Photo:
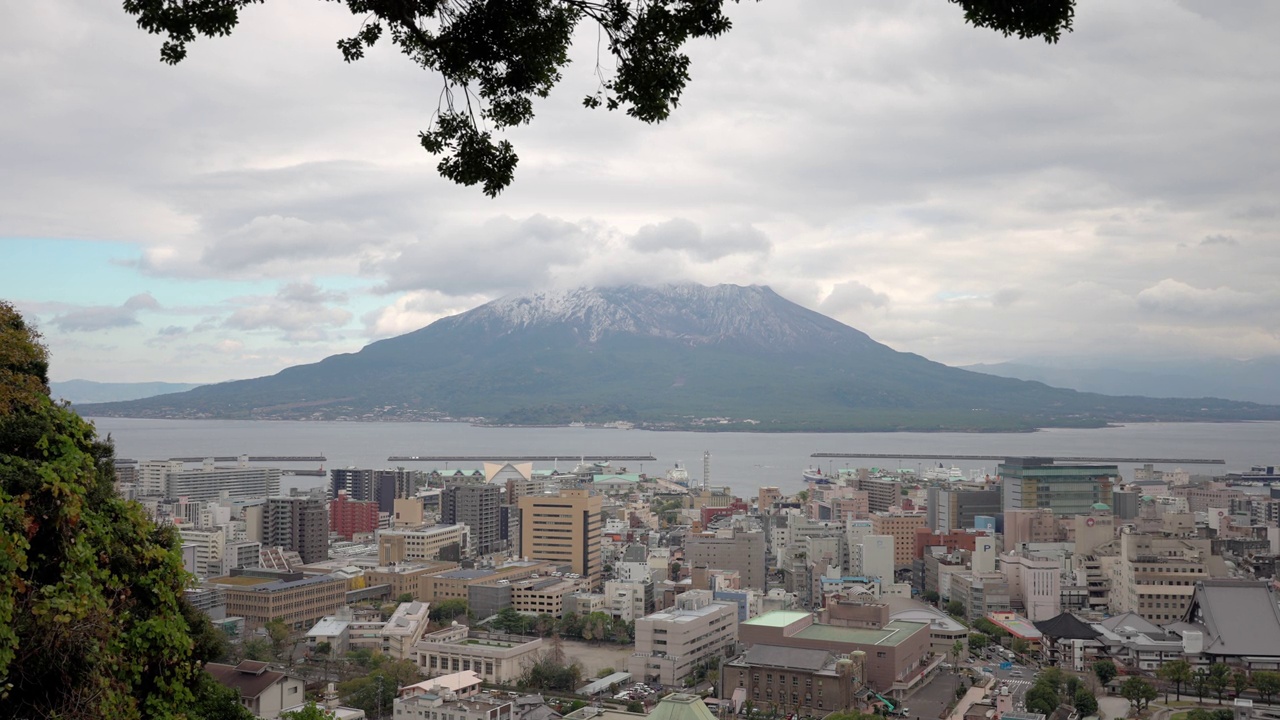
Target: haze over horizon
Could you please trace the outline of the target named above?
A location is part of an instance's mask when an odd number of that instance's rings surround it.
[[[1271,38],[1280,10],[1274,3],[1153,0],[1080,2],[1074,30],[1057,45],[1010,39],[965,25],[960,8],[941,0],[894,3],[797,1],[734,5],[732,32],[694,47],[691,83],[669,122],[650,127],[616,113],[582,110],[581,97],[593,90],[594,36],[578,44],[564,79],[531,125],[509,135],[522,155],[514,185],[494,201],[442,179],[415,139],[435,107],[437,83],[387,47],[347,66],[333,44],[359,23],[338,5],[290,0],[251,7],[232,37],[198,41],[178,68],[158,62],[160,39],[140,31],[118,6],[48,0],[14,13],[0,30],[0,90],[20,112],[0,116],[0,254],[8,270],[1,295],[38,323],[50,347],[57,380],[208,382],[265,375],[421,327],[504,294],[589,284],[680,281],[769,285],[781,295],[856,328],[891,347],[954,365],[1061,356],[1247,358],[1280,355],[1280,252],[1273,224],[1280,211],[1274,117],[1280,106],[1280,80],[1267,71],[1280,57]]]

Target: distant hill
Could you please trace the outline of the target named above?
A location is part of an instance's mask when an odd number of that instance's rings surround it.
[[[483,418],[486,423],[524,425],[626,421],[643,427],[785,431],[814,430],[1023,431],[1041,427],[1094,427],[1115,421],[1280,419],[1280,407],[1216,400],[1158,400],[1090,394],[953,368],[875,342],[862,332],[782,298],[767,287],[679,285],[625,286],[541,293],[500,299],[407,334],[373,343],[356,353],[337,355],[261,378],[209,385],[178,394],[77,408],[84,414],[156,417],[379,419]]]
[[[1122,394],[1177,398],[1218,397],[1226,399],[1280,405],[1280,357],[1273,356],[1244,361],[1221,359],[1190,361],[1139,361],[1119,359],[1044,359],[964,366],[964,369],[1005,377],[1043,382],[1050,385],[1083,391],[1117,395]]]
[[[201,384],[189,383],[145,382],[135,383],[108,383],[77,379],[50,383],[53,398],[66,400],[74,404],[125,401],[146,398],[164,394],[182,392],[197,388]]]

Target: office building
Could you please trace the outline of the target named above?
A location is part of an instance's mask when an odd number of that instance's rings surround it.
[[[537,661],[542,655],[545,645],[542,638],[509,635],[472,630],[464,625],[456,625],[424,635],[415,645],[413,656],[422,674],[432,677],[439,675],[467,671],[473,672],[485,682],[513,686],[524,674],[526,667]]]
[[[1057,516],[1087,514],[1098,504],[1105,504],[1109,508],[1112,503],[1112,491],[1119,478],[1117,465],[1069,463],[1055,463],[1052,458],[1009,458],[997,467],[1002,490],[1004,511],[1048,509]]]
[[[227,615],[244,618],[246,628],[253,629],[263,626],[272,619],[281,619],[287,626],[300,630],[310,628],[323,617],[334,614],[345,605],[347,579],[334,575],[307,576],[302,574],[260,569],[236,569],[228,576],[210,579],[207,585],[222,589],[226,601]]]
[[[635,620],[635,651],[629,662],[629,669],[634,679],[640,682],[677,686],[692,674],[698,664],[723,658],[737,641],[738,606],[734,603],[715,602],[710,591],[692,590],[678,596],[676,608],[658,612]]]
[[[1040,557],[1026,551],[1008,553],[1001,556],[1001,569],[1007,580],[1013,609],[1018,610],[1032,622],[1046,621],[1061,613],[1061,581],[1062,569],[1059,559]]]
[[[868,503],[868,508],[871,513],[888,512],[890,508],[900,504],[902,499],[901,492],[903,488],[902,484],[891,478],[876,476],[864,476],[860,473],[857,482],[857,489],[867,493]]]
[[[1111,577],[1110,607],[1114,614],[1132,612],[1154,623],[1165,624],[1181,620],[1190,604],[1198,582],[1227,575],[1227,566],[1221,556],[1212,556],[1210,539],[1170,537],[1125,530],[1120,535],[1120,551],[1115,563],[1108,565]]]
[[[269,497],[263,514],[262,544],[271,547],[278,547],[297,552],[305,564],[327,560],[329,521],[324,498],[307,496]]]
[[[340,491],[346,490],[351,499],[359,501],[371,501],[377,503],[380,512],[390,514],[394,512],[394,501],[398,498],[408,498],[414,495],[418,485],[425,483],[425,475],[422,471],[408,470],[404,468],[384,469],[350,468],[334,468],[330,472],[330,497],[336,498]]]
[[[601,516],[602,498],[583,489],[563,489],[556,495],[526,496],[519,498],[521,547],[520,556],[570,566],[572,572],[588,580],[591,588],[597,587],[602,579],[601,543],[603,522]]]
[[[487,555],[501,549],[502,539],[501,506],[505,488],[496,484],[465,482],[446,485],[441,494],[441,522],[446,525],[464,524],[468,527],[471,551],[476,555]]]
[[[930,488],[928,492],[928,511],[931,521],[930,526],[933,531],[939,533],[971,529],[975,527],[977,516],[997,516],[1002,510],[1001,490],[989,490]]]

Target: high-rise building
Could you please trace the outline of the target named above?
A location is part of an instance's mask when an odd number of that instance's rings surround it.
[[[376,502],[353,500],[348,494],[347,490],[343,489],[329,502],[329,529],[340,537],[350,540],[357,533],[371,533],[379,529],[379,510]]]
[[[425,475],[422,471],[408,470],[402,467],[391,469],[369,469],[348,467],[331,469],[330,474],[330,482],[329,496],[336,498],[340,491],[346,490],[351,499],[361,501],[374,501],[378,503],[379,511],[390,514],[394,512],[394,499],[412,497],[420,480],[424,479]]]
[[[496,484],[465,482],[447,484],[441,495],[441,522],[446,525],[463,524],[468,526],[472,552],[477,555],[486,555],[500,549],[502,542],[501,505],[505,487]]]
[[[327,560],[329,518],[323,498],[307,496],[269,497],[263,515],[262,541],[265,546],[282,548],[298,552],[305,564]]]
[[[561,489],[557,495],[527,496],[519,498],[520,520],[521,556],[571,565],[574,573],[589,579],[592,587],[598,586],[602,578],[601,543],[603,522],[601,517],[602,501],[600,495],[591,495],[587,489]]]
[[[1055,463],[1052,458],[1009,458],[997,467],[1002,489],[1004,510],[1032,510],[1049,508],[1056,516],[1087,514],[1099,503],[1110,507],[1112,503],[1112,491],[1119,478],[1117,465],[1069,463]]]

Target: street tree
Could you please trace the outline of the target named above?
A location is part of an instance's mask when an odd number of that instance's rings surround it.
[[[494,197],[512,182],[518,158],[512,144],[494,134],[531,122],[536,101],[547,97],[561,79],[575,32],[585,22],[597,28],[596,87],[583,99],[584,107],[620,110],[644,123],[658,123],[670,117],[691,78],[687,44],[696,39],[719,37],[732,27],[721,0],[456,0],[339,0],[355,17],[352,35],[335,42],[345,62],[359,61],[375,44],[388,42],[420,68],[439,78],[439,98],[430,127],[418,134],[421,147],[441,158],[436,169],[446,178],[467,186],[480,185],[486,194]],[[123,6],[141,29],[164,37],[159,58],[170,65],[183,61],[196,38],[228,35],[238,27],[242,9],[266,0],[125,0]],[[1072,28],[1075,0],[950,0],[962,7],[968,24],[1023,38],[1041,38],[1052,44]]]
[[[1237,669],[1232,672],[1232,683],[1235,697],[1239,698],[1250,685],[1250,678],[1244,671]]]
[[[1280,673],[1272,671],[1257,671],[1253,673],[1252,682],[1262,701],[1266,703],[1270,703],[1272,698],[1278,693],[1280,693]]]
[[[1231,681],[1231,668],[1224,663],[1213,663],[1208,669],[1208,676],[1207,681],[1209,688],[1213,691],[1217,698],[1218,704],[1221,704],[1224,695]]]
[[[1180,701],[1181,690],[1184,683],[1189,683],[1192,679],[1192,668],[1190,662],[1184,659],[1178,659],[1164,664],[1157,669],[1157,677],[1175,687],[1176,700]]]

